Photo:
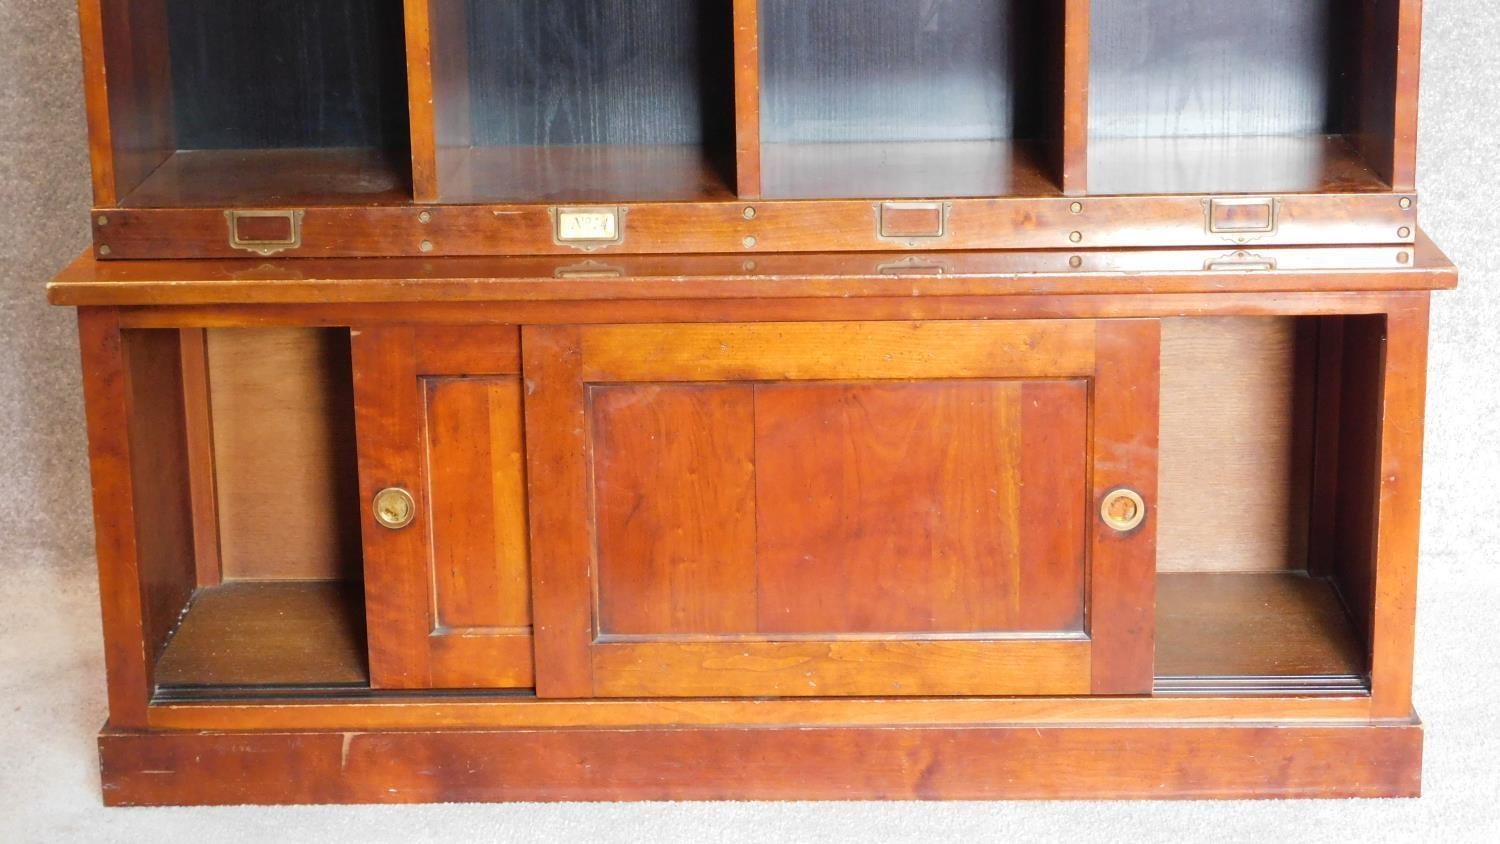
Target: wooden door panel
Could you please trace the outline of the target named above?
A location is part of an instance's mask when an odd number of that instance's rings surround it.
[[[533,685],[533,668],[522,400],[517,329],[376,327],[353,331],[356,419],[360,468],[371,679],[376,688],[524,688]],[[378,525],[368,505],[379,490],[397,486],[411,493],[417,516],[411,525],[395,530]]]
[[[598,540],[598,622],[600,635],[755,632],[756,626],[753,387],[746,385],[674,385],[595,386],[591,392],[591,427],[594,433],[594,507]]]
[[[978,323],[884,323],[527,327],[522,342],[530,471],[539,696],[631,696],[1148,693],[1151,685],[1152,519],[1124,535],[1105,539],[1097,507],[1114,485],[1130,485],[1151,505],[1155,497],[1156,322],[1082,320]],[[1101,650],[1118,662],[1099,672]]]
[[[755,410],[760,628],[761,633],[1055,631],[1082,630],[1086,383],[958,380],[943,382],[761,385],[757,388]],[[1041,434],[1023,422],[1024,407],[1041,402],[1075,437]],[[1023,509],[1053,505],[1055,518],[1023,530]],[[1068,486],[1060,501],[1037,503],[1053,471]],[[1035,543],[1066,551],[1043,561],[1026,545]],[[1043,576],[1022,580],[1036,565]]]

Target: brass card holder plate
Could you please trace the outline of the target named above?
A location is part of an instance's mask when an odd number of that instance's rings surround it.
[[[946,235],[946,224],[950,207],[948,203],[938,202],[891,202],[882,202],[877,208],[878,234],[881,239],[907,242],[911,244],[916,241],[938,239]]]
[[[624,239],[626,209],[619,207],[556,207],[548,210],[553,222],[553,237],[556,244],[587,251],[620,244]]]
[[[269,256],[285,251],[297,249],[302,245],[302,225],[304,212],[300,210],[230,210],[224,212],[228,228],[228,245],[233,249],[250,252],[263,256]]]
[[[1228,236],[1236,242],[1245,242],[1276,233],[1279,227],[1280,201],[1272,197],[1230,197],[1209,199],[1205,203],[1206,227],[1209,234]]]

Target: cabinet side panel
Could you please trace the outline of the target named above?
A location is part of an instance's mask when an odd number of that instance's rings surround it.
[[[129,378],[129,433],[134,510],[145,643],[148,657],[154,656],[167,641],[196,586],[195,551],[179,337],[175,330],[124,331],[123,342]]]
[[[167,0],[80,0],[79,9],[91,157],[93,163],[95,203],[110,207],[143,181],[176,148],[170,58],[167,41]]]

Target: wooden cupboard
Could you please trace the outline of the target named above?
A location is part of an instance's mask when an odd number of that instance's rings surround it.
[[[524,333],[538,618],[539,696],[668,697],[1144,693],[1151,685],[1152,526],[1142,521],[1109,534],[1088,515],[1122,490],[1154,498],[1157,327],[1153,320],[1002,322],[874,322],[528,327]]]
[[[1429,294],[1456,285],[1456,270],[1417,225],[1415,136],[1421,2],[1349,2],[668,0],[273,2],[253,12],[219,0],[80,0],[94,181],[93,244],[48,289],[53,303],[78,308],[110,701],[100,745],[104,800],[118,804],[491,800],[1409,796],[1420,791],[1422,728],[1413,708],[1414,611]]]

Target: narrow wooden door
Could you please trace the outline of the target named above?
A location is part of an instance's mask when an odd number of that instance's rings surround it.
[[[518,329],[368,327],[353,331],[353,359],[365,567],[368,640],[372,685],[378,688],[526,688],[532,685],[533,669]]]
[[[1149,693],[1152,683],[1152,624],[1159,328],[1152,320],[527,327],[523,337],[539,695],[560,697],[1108,694]]]

